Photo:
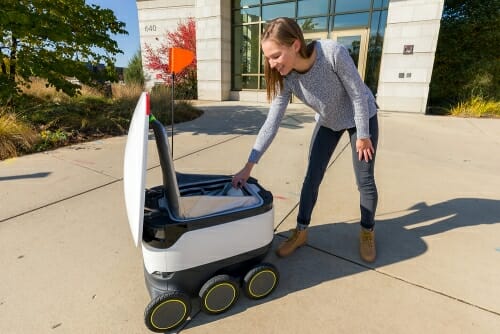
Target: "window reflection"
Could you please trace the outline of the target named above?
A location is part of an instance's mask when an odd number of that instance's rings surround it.
[[[259,77],[257,76],[242,76],[242,89],[258,89],[258,83]]]
[[[267,21],[279,17],[295,17],[295,2],[290,2],[292,3],[287,3],[279,4],[264,6],[262,8],[262,18]]]
[[[248,8],[237,10],[233,12],[233,22],[234,24],[238,24],[256,22],[260,21],[260,8],[258,7],[254,7],[252,8]]]
[[[297,16],[301,17],[302,16],[324,15],[328,13],[328,10],[329,0],[298,0],[298,11]]]
[[[233,73],[237,74],[259,73],[259,56],[260,52],[259,39],[259,27],[258,23],[253,25],[247,25],[235,28],[235,32],[233,48]]]
[[[304,33],[313,32],[326,32],[327,30],[327,17],[315,17],[317,18],[313,18],[301,19],[297,20],[298,25],[300,26]]]
[[[369,18],[369,11],[364,13],[337,15],[333,19],[333,29],[341,29],[351,27],[368,26]]]
[[[351,11],[368,10],[371,8],[371,0],[336,0],[335,3],[335,12],[347,12]]]
[[[370,34],[368,48],[368,52],[365,76],[365,82],[375,95],[377,92],[378,80],[380,71],[381,55],[382,57],[383,40],[387,16],[387,11],[374,11],[372,15],[372,20],[370,30]]]
[[[352,36],[345,36],[339,37],[337,38],[337,42],[345,46],[347,49],[357,68],[358,66],[359,60],[359,56],[361,41],[361,36],[359,35],[354,35]]]
[[[263,58],[260,46],[260,35],[261,31],[271,19],[284,16],[296,19],[303,32],[314,39],[327,37],[327,31],[340,30],[346,30],[364,28],[369,28],[367,55],[360,54],[359,39],[352,39],[355,34],[343,33],[340,42],[348,45],[351,55],[356,60],[361,61],[362,56],[366,58],[365,69],[365,81],[372,91],[376,94],[380,69],[384,33],[386,25],[388,0],[299,0],[291,1],[269,0],[232,0],[232,21],[233,25],[232,50],[232,89],[238,90],[247,89],[265,89]]]

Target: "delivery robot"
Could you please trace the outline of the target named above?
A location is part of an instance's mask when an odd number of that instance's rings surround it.
[[[237,189],[231,187],[231,176],[215,175],[181,174],[175,171],[165,128],[150,112],[149,93],[143,93],[133,114],[126,144],[124,162],[124,194],[128,219],[135,244],[142,246],[145,282],[152,301],[145,308],[145,325],[154,332],[167,332],[179,328],[189,318],[194,303],[198,303],[201,310],[209,314],[223,313],[236,303],[241,291],[250,299],[263,299],[274,291],[279,283],[279,273],[274,265],[262,262],[270,250],[274,232],[273,196],[251,177],[243,188]],[[150,126],[154,133],[164,184],[145,190],[146,167],[149,131]]]

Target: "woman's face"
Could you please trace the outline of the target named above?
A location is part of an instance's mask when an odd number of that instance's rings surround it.
[[[261,45],[264,56],[266,57],[269,63],[271,68],[275,68],[282,76],[285,76],[291,72],[294,68],[295,61],[297,57],[298,53],[298,47],[300,47],[299,41],[297,40],[290,46],[279,44],[272,40],[268,40],[262,41]]]

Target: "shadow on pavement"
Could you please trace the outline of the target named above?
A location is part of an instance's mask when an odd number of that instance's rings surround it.
[[[27,174],[20,175],[4,176],[0,176],[0,182],[2,181],[6,181],[23,179],[27,179],[42,178],[47,177],[52,173],[50,172],[41,172],[37,173]]]
[[[283,259],[277,258],[273,253],[269,255],[267,261],[273,263],[278,267],[281,279],[277,290],[267,298],[260,301],[253,301],[241,295],[239,300],[234,307],[224,314],[216,316],[207,315],[200,312],[189,322],[185,328],[192,328],[228,317],[244,311],[248,308],[281,298],[289,294],[316,286],[322,283],[413,258],[425,253],[429,247],[422,237],[443,233],[454,229],[484,224],[495,224],[500,223],[500,200],[469,198],[458,198],[428,206],[425,202],[417,203],[403,212],[413,211],[397,217],[391,213],[392,219],[377,219],[377,228],[378,260],[374,263],[369,265],[364,263],[359,259],[358,250],[358,237],[359,227],[357,223],[342,222],[310,227],[308,246],[298,250],[293,256]],[[285,237],[279,234],[274,239],[273,251]],[[336,249],[345,254],[339,255]],[[315,252],[316,256],[311,256],[311,252]]]
[[[210,135],[239,134],[256,134],[264,122],[266,118],[269,107],[260,107],[250,106],[246,107],[222,106],[205,106],[200,108],[205,112],[200,118],[195,121],[176,124],[174,127],[174,133],[177,134],[184,132],[189,132],[195,135],[206,134]],[[287,112],[280,126],[283,128],[303,128],[302,123],[314,123],[314,113],[306,111],[294,111],[293,113]],[[170,126],[166,126],[167,130],[170,131]]]

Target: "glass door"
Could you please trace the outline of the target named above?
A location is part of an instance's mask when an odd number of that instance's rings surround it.
[[[364,80],[365,71],[366,65],[367,51],[368,39],[368,29],[354,29],[350,30],[332,31],[332,39],[345,46],[348,50],[355,64],[362,79]]]
[[[308,44],[312,41],[314,40],[327,39],[328,32],[309,32],[303,34],[306,44]]]
[[[330,37],[346,47],[355,64],[362,79],[364,82],[366,65],[368,40],[368,29],[352,29],[348,30],[331,31]],[[304,38],[307,44],[313,40],[328,39],[328,32],[309,32],[304,34]],[[300,100],[293,96],[292,97],[291,102],[296,103],[300,103]]]

